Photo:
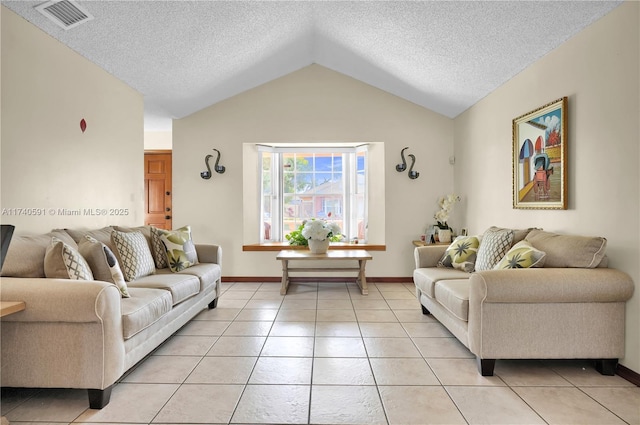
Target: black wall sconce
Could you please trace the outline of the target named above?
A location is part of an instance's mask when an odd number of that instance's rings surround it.
[[[405,171],[407,166],[404,154],[404,151],[409,148],[407,147],[406,147],[402,149],[401,152],[402,163],[396,165],[396,169],[398,172],[402,172]]]
[[[209,154],[205,158],[205,162],[207,170],[200,173],[201,178],[206,179],[210,179],[212,175],[211,169],[209,165],[209,159],[214,156]],[[217,157],[215,162],[214,169],[217,173],[221,174],[225,172],[226,168],[219,164],[220,159],[221,155],[220,151],[214,148],[213,150],[217,153]]]
[[[410,179],[417,179],[419,176],[419,172],[415,171],[413,171],[413,168],[415,164],[415,156],[412,154],[407,155],[412,159],[411,165],[408,171],[408,175]]]
[[[415,163],[415,156],[412,154],[407,154],[411,160],[411,164],[408,171],[408,175],[410,179],[417,179],[419,176],[419,172],[413,170]],[[408,149],[408,147],[406,147],[401,150],[402,163],[396,165],[396,171],[400,172],[404,172],[407,168],[407,163],[404,155],[404,151]]]

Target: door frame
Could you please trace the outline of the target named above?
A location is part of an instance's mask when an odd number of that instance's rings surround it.
[[[169,190],[171,194],[169,195],[171,199],[170,204],[171,209],[170,213],[171,217],[171,223],[173,223],[173,161],[173,149],[144,149],[144,158],[147,155],[171,155],[171,186]],[[148,198],[147,187],[145,183],[145,204]],[[145,182],[146,180],[146,162],[144,163],[145,171]],[[146,215],[147,209],[145,205],[145,223],[146,221]]]

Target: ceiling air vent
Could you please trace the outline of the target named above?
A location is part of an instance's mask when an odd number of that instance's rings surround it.
[[[73,1],[69,0],[52,0],[35,7],[37,10],[56,24],[66,30],[70,29],[95,18],[90,13]]]

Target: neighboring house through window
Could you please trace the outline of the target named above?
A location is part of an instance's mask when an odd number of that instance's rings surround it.
[[[277,242],[285,240],[285,235],[296,229],[305,219],[318,218],[334,222],[339,225],[347,241],[357,239],[362,242],[366,241],[367,215],[367,145],[341,144],[276,144],[259,146],[261,170],[260,175],[261,185],[260,218],[261,216],[260,242]]]

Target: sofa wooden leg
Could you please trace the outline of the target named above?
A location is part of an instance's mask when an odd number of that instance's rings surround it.
[[[88,389],[89,405],[91,409],[101,409],[109,403],[112,389],[113,385],[102,390],[94,389]]]
[[[217,298],[212,301],[212,302],[208,304],[208,308],[211,309],[215,309],[217,307],[218,299],[219,298]]]
[[[422,309],[422,313],[425,315],[430,315],[430,313],[427,308],[423,305],[421,305]]]
[[[618,363],[618,359],[596,359],[596,370],[603,375],[611,376],[615,375],[617,363]]]
[[[493,376],[494,374],[494,370],[496,359],[482,359],[478,357],[477,358],[477,364],[479,373],[483,376]]]

